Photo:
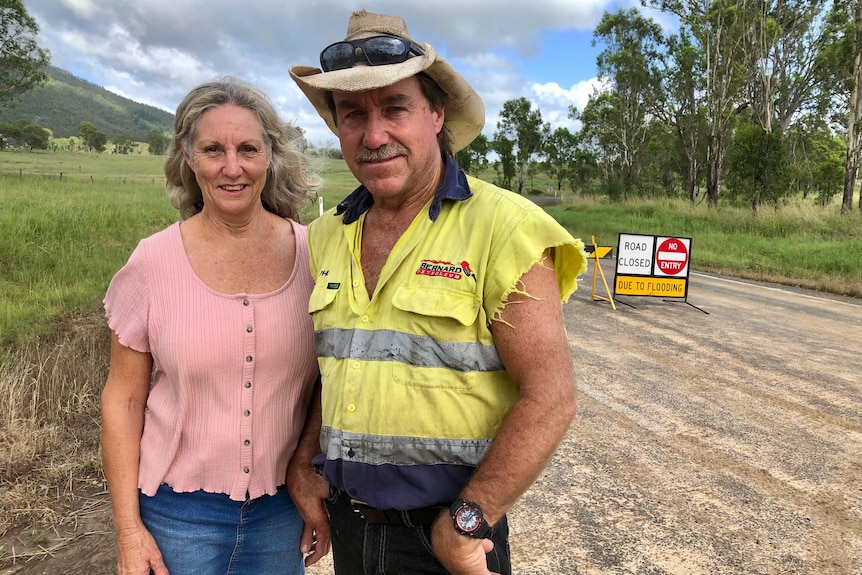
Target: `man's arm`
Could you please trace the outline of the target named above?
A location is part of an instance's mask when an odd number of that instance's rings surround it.
[[[322,423],[321,392],[319,379],[313,391],[306,418],[306,423],[293,456],[288,466],[286,478],[286,483],[289,493],[305,522],[301,543],[301,550],[305,556],[305,567],[310,566],[326,555],[330,548],[330,532],[329,521],[324,501],[329,497],[329,485],[317,472],[312,463],[312,459],[320,453],[320,432]]]
[[[575,414],[575,390],[573,372],[562,316],[559,291],[551,260],[545,252],[542,262],[533,267],[521,277],[522,291],[529,295],[513,292],[501,315],[501,321],[495,321],[491,327],[496,346],[505,368],[518,388],[518,398],[503,422],[487,454],[459,496],[476,503],[482,508],[489,525],[496,523],[537,478],[545,467],[568,428]],[[458,535],[447,512],[434,525],[432,541],[435,552],[443,564],[454,574],[488,573],[484,555],[489,546],[489,542]]]

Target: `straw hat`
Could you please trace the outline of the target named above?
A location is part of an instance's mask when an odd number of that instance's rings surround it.
[[[453,152],[465,147],[481,132],[485,118],[484,106],[480,97],[459,73],[435,52],[430,44],[422,44],[410,38],[404,21],[401,17],[371,13],[361,9],[352,13],[348,23],[346,41],[381,35],[397,36],[411,41],[425,51],[425,55],[419,55],[408,58],[404,63],[373,66],[361,64],[348,69],[325,72],[313,66],[292,66],[289,70],[290,75],[309,99],[334,134],[339,134],[324,94],[331,91],[350,92],[364,92],[391,85],[422,72],[431,77],[450,96],[445,111],[445,122],[452,134]]]

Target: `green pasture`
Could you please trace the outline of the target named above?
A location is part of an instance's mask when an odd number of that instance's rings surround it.
[[[36,338],[61,316],[97,306],[114,272],[123,265],[138,240],[177,220],[164,188],[163,156],[4,151],[0,153],[0,345]],[[725,207],[710,211],[704,205],[692,206],[682,201],[643,201],[611,204],[599,199],[584,199],[566,191],[562,203],[546,210],[574,234],[587,242],[594,236],[598,244],[614,246],[619,232],[692,237],[692,268],[772,281],[862,297],[862,215],[857,211],[841,216],[837,205],[821,208],[802,201],[754,215],[749,209]],[[342,160],[327,160],[319,168],[327,183],[320,193],[327,210],[357,185]],[[305,222],[317,216],[319,206],[315,201],[304,208],[302,218]],[[492,171],[484,177],[493,181]]]

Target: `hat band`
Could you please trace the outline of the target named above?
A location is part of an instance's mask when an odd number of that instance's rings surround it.
[[[406,39],[389,35],[380,35],[349,41],[340,41],[327,46],[320,54],[321,69],[326,72],[351,68],[358,63],[364,63],[371,66],[377,66],[403,63],[412,56],[420,55],[424,56],[425,52],[414,43]]]

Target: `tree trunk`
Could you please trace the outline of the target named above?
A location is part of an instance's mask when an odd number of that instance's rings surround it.
[[[844,166],[845,170],[844,184],[841,213],[846,213],[852,210],[853,198],[856,176],[858,170],[860,153],[862,153],[862,130],[859,125],[862,121],[862,0],[856,0],[853,7],[855,23],[853,34],[853,51],[854,57],[852,86],[848,110],[847,137],[847,149]],[[859,207],[862,211],[862,193],[860,193]]]

